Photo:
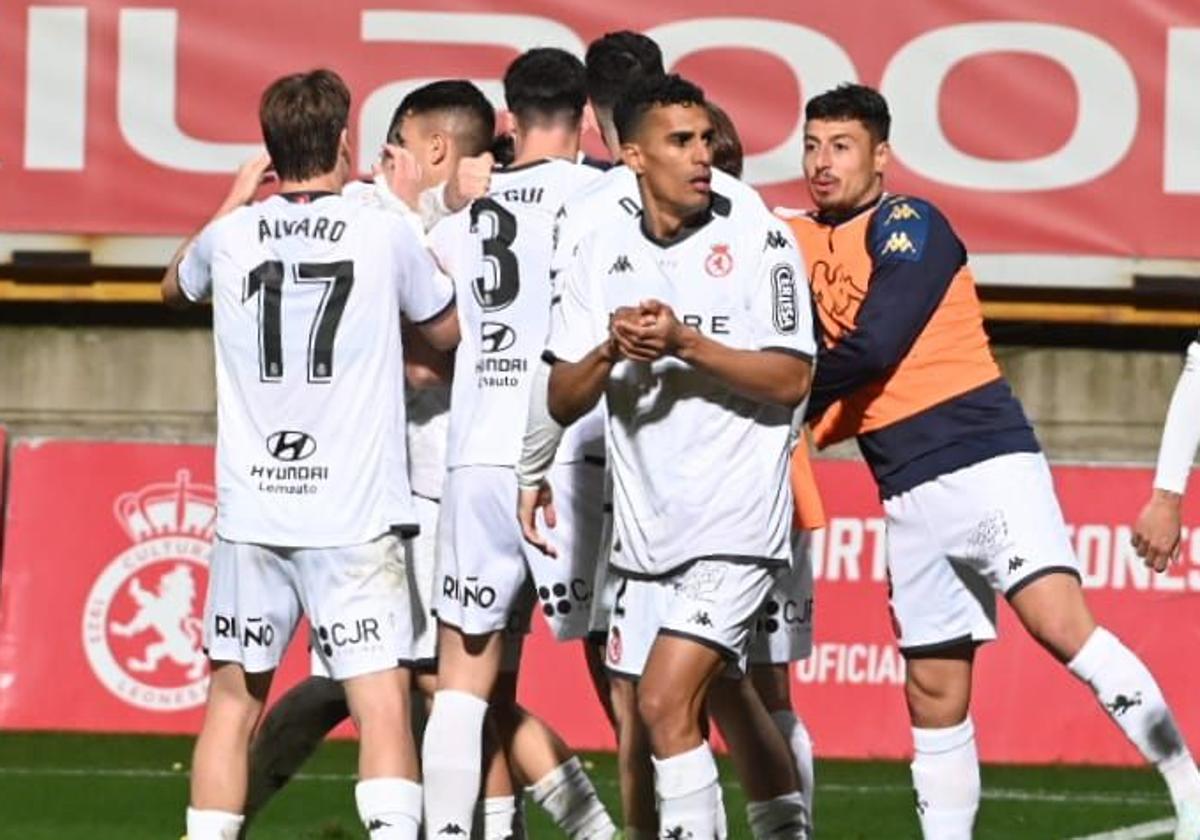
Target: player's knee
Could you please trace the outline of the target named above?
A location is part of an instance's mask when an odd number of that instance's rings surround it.
[[[1095,622],[1085,610],[1082,614],[1072,611],[1063,613],[1051,612],[1039,616],[1028,624],[1029,633],[1045,648],[1060,661],[1067,662],[1075,656],[1095,629]]]
[[[942,728],[956,725],[965,719],[969,709],[970,687],[970,672],[940,660],[924,659],[914,659],[907,662],[906,677],[906,697],[913,725],[922,728]]]
[[[637,710],[639,718],[648,730],[659,733],[681,731],[687,730],[692,722],[689,712],[690,704],[687,698],[669,688],[643,685],[637,694]]]

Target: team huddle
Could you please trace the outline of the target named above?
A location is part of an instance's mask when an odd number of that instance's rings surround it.
[[[235,839],[334,726],[349,716],[359,733],[357,809],[371,840],[524,837],[524,803],[533,801],[572,839],[711,840],[728,834],[709,731],[710,719],[727,742],[754,838],[809,838],[814,832],[812,740],[791,706],[789,664],[810,655],[814,614],[808,533],[825,521],[807,450],[855,437],[877,482],[887,518],[890,609],[906,668],[917,820],[927,840],[971,838],[982,787],[969,706],[974,650],[995,636],[995,592],[1002,592],[1030,634],[1094,692],[1103,708],[1165,780],[1179,817],[1176,838],[1200,839],[1200,776],[1156,681],[1138,657],[1090,616],[1045,459],[1027,419],[992,358],[965,249],[945,216],[924,200],[883,191],[890,119],[884,98],[864,85],[843,85],[807,101],[803,159],[812,212],[773,210],[740,178],[743,151],[732,121],[693,83],[665,72],[657,44],[636,32],[617,32],[593,41],[584,60],[558,49],[532,48],[507,67],[501,116],[473,83],[445,79],[414,89],[398,104],[372,180],[355,180],[348,137],[349,90],[325,69],[277,79],[259,104],[266,153],[243,167],[215,218],[181,248],[162,281],[168,303],[212,302],[218,397],[218,517],[205,616],[205,646],[213,668],[204,724],[196,744],[186,822],[188,840]],[[570,746],[516,699],[523,642],[537,610],[560,642],[578,641],[618,744],[620,816],[609,813]],[[265,709],[272,677],[302,616],[308,618],[313,675]],[[591,160],[580,151],[586,132],[598,131],[611,160]],[[266,179],[279,189],[255,202]]]

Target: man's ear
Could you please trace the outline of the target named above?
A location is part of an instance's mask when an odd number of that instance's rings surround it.
[[[515,134],[517,127],[517,122],[515,116],[510,110],[502,109],[496,114],[496,134]]]
[[[642,175],[645,169],[644,161],[640,147],[636,143],[628,142],[621,145],[620,149],[621,155],[621,159],[628,168],[636,175]]]
[[[882,176],[891,159],[891,154],[890,143],[887,141],[881,141],[876,146],[873,152],[873,165],[875,174]]]
[[[430,160],[430,164],[434,166],[440,165],[450,153],[451,149],[451,145],[450,138],[445,134],[441,132],[434,132],[428,137]]]

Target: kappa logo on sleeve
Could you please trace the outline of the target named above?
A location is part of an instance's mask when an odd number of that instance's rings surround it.
[[[773,322],[776,330],[781,334],[795,334],[798,328],[799,319],[794,267],[788,263],[779,263],[771,269],[771,279],[773,294]]]

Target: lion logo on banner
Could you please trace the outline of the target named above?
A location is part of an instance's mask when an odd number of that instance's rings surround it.
[[[184,564],[178,564],[160,578],[157,593],[144,589],[138,576],[133,577],[127,588],[128,593],[138,605],[138,611],[128,623],[114,622],[110,623],[110,633],[123,638],[129,638],[151,628],[160,639],[148,644],[141,658],[126,658],[126,667],[133,672],[155,672],[161,661],[167,658],[179,665],[186,666],[188,679],[199,679],[204,673],[206,658],[202,649],[202,621],[193,614],[196,595],[196,584],[191,570]]]
[[[155,483],[116,498],[113,513],[132,544],[105,567],[91,588],[83,613],[83,641],[88,660],[98,680],[117,698],[135,707],[162,712],[184,711],[203,705],[207,691],[208,669],[202,642],[201,592],[205,591],[216,516],[215,490],[210,486],[194,483],[188,470],[180,470],[173,482]]]

